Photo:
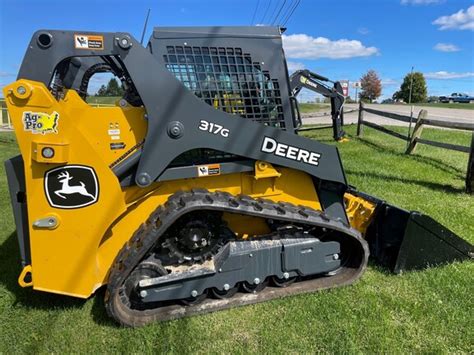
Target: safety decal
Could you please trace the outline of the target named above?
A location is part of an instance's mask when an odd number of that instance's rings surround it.
[[[213,164],[211,165],[202,165],[197,167],[198,169],[198,175],[199,177],[210,176],[220,175],[220,164]]]
[[[110,149],[113,150],[120,150],[125,149],[126,145],[124,142],[119,142],[115,143],[110,143]]]
[[[99,197],[99,186],[96,174],[92,167],[77,165],[68,165],[56,168],[46,172],[44,180],[44,187],[46,196],[49,203],[52,207],[63,209],[75,209],[85,207],[93,204],[97,202]]]
[[[108,130],[108,134],[111,140],[119,140],[121,139],[120,134],[121,133],[120,129],[116,128],[114,129],[110,129]],[[116,127],[118,127],[118,124],[116,124]],[[112,145],[111,146],[112,148]]]
[[[78,49],[103,50],[104,48],[104,41],[103,36],[97,35],[88,35],[76,34],[74,36],[74,40],[75,48]]]
[[[29,131],[35,134],[39,134],[58,133],[57,126],[58,126],[59,114],[54,111],[53,113],[49,114],[41,112],[37,112],[25,111],[22,118],[24,129],[25,131]]]

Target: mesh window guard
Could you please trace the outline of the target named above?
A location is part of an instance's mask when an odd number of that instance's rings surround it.
[[[262,69],[261,63],[253,61],[250,54],[243,52],[241,48],[174,46],[167,46],[164,58],[167,69],[190,90],[198,97],[214,108],[268,125],[280,128],[285,128],[281,96],[278,80],[271,78],[269,72]]]

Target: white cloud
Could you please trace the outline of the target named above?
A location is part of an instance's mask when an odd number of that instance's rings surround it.
[[[305,69],[305,65],[303,63],[297,62],[289,61],[287,62],[288,70],[290,73],[295,71]]]
[[[321,37],[314,38],[305,34],[296,34],[294,35],[283,35],[283,45],[286,53],[289,58],[315,59],[324,58],[339,59],[357,57],[365,57],[379,54],[378,48],[372,47],[365,47],[360,41],[343,39],[332,41],[327,38]]]
[[[460,48],[453,44],[445,43],[438,43],[432,48],[438,51],[447,52],[455,52],[460,51]]]
[[[361,27],[357,29],[357,31],[359,34],[366,35],[370,33],[370,30],[364,27]]]
[[[435,4],[444,2],[444,0],[401,0],[401,4],[404,5],[411,5],[409,4],[416,5],[424,5]]]
[[[474,72],[460,72],[462,73],[456,72],[439,71],[437,72],[424,73],[425,78],[430,79],[439,79],[443,80],[448,79],[454,79],[465,78],[474,77]]]
[[[440,17],[431,23],[439,26],[439,30],[455,29],[462,30],[474,30],[474,5],[465,10],[462,9],[455,13],[451,15],[445,16]]]

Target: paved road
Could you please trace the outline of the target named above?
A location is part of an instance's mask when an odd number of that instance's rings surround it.
[[[415,119],[421,109],[426,109],[428,112],[428,118],[445,121],[450,120],[464,122],[474,123],[474,110],[464,109],[451,109],[447,108],[415,106],[413,115]],[[410,106],[406,105],[388,105],[377,104],[373,105],[366,105],[366,107],[384,111],[407,115],[408,117],[410,114]],[[364,117],[368,121],[384,125],[396,125],[405,126],[409,124],[403,122],[385,118],[365,112]],[[329,117],[303,117],[303,124],[330,124],[331,121]],[[358,115],[358,111],[345,115],[345,124],[357,123]],[[358,104],[348,104],[344,107],[347,112],[358,108]]]

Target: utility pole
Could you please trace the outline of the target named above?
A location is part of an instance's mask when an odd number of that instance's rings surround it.
[[[414,108],[412,104],[411,104],[412,98],[413,79],[413,76],[414,66],[412,66],[411,71],[411,77],[409,95],[409,105],[411,105],[411,106],[410,119],[408,131],[407,147],[407,149],[411,138],[411,131],[413,116],[413,110]]]
[[[358,81],[357,81],[353,83],[353,87],[355,88],[355,103],[358,103],[359,102],[358,97],[358,90],[360,86],[360,82]]]

